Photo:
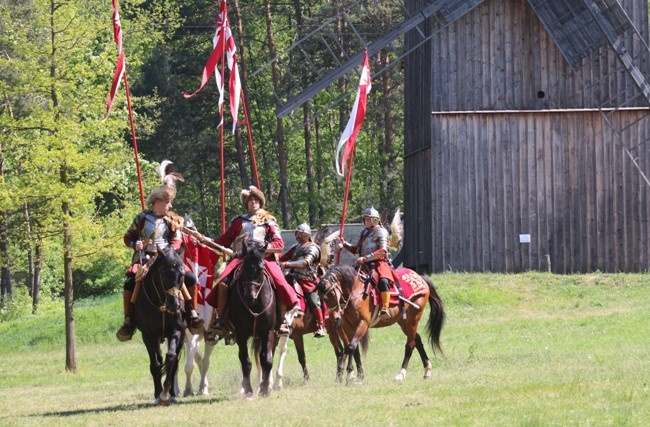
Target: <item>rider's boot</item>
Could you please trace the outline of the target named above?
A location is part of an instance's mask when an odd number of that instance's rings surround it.
[[[207,304],[206,303],[206,307],[210,307],[210,317],[209,324],[210,326],[205,330],[204,331],[204,337],[205,341],[211,344],[216,344],[217,338],[216,334],[213,332],[212,328],[216,319],[216,310],[211,308],[212,307]]]
[[[390,303],[390,292],[380,292],[380,294],[382,302],[382,306],[379,312],[379,317],[381,320],[385,320],[390,319],[391,316],[389,311]]]
[[[229,286],[223,282],[219,282],[217,285],[217,296],[216,319],[210,327],[210,331],[223,338],[226,333],[227,328],[226,307],[228,296],[229,290]]]
[[[116,336],[119,341],[123,342],[127,341],[131,339],[135,331],[135,327],[132,320],[133,315],[134,305],[131,301],[131,298],[134,292],[129,290],[123,290],[123,297],[124,322],[117,332]]]
[[[277,332],[277,336],[289,336],[292,331],[292,324],[294,318],[300,318],[304,313],[301,311],[299,303],[289,310],[281,309],[281,319],[282,321],[279,326]]]
[[[188,328],[192,334],[199,334],[203,333],[204,327],[204,323],[203,319],[200,319],[196,310],[196,302],[197,298],[196,293],[196,286],[188,286],[187,290],[191,299],[185,301],[185,310],[188,317]]]
[[[316,330],[314,333],[314,338],[321,338],[325,336],[324,321],[324,317],[322,311],[320,307],[313,307],[312,311],[316,324]]]

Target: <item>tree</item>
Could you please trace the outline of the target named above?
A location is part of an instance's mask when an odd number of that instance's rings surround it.
[[[2,71],[12,78],[3,81],[7,101],[13,114],[3,114],[0,119],[7,147],[4,198],[10,198],[13,216],[30,218],[29,225],[37,241],[44,241],[58,235],[61,241],[66,338],[66,371],[75,372],[77,368],[75,340],[73,270],[79,255],[88,253],[88,246],[97,251],[104,241],[100,236],[104,235],[114,242],[116,231],[104,228],[113,215],[119,215],[123,208],[121,204],[104,216],[97,215],[106,205],[106,194],[120,188],[119,179],[128,172],[124,165],[129,164],[130,150],[123,139],[124,127],[113,120],[103,125],[99,121],[103,115],[108,85],[113,65],[114,47],[107,43],[112,35],[107,30],[106,22],[111,12],[94,1],[35,0],[13,5],[5,11],[14,24],[1,42],[6,51]],[[125,194],[114,194],[115,198],[125,200]]]

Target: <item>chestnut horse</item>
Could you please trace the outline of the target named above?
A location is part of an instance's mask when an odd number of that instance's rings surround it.
[[[285,357],[288,349],[288,339],[291,338],[294,343],[299,362],[302,368],[304,385],[308,382],[310,378],[309,371],[307,366],[304,341],[304,335],[312,333],[316,331],[316,323],[313,316],[307,309],[302,317],[294,319],[292,326],[292,331],[289,337],[285,336],[279,337],[277,346],[279,350],[278,362],[275,377],[274,388],[280,391],[283,387],[283,378],[284,374],[283,369]],[[332,322],[325,318],[325,327],[328,333],[328,337],[334,349],[339,368],[337,372],[337,380],[341,383],[343,376],[343,366],[346,357],[345,350],[342,343],[337,334],[333,329]],[[364,375],[360,352],[358,346],[354,354],[354,360],[356,364],[358,380],[363,380]],[[364,355],[367,351],[369,340],[367,335],[361,339],[361,349]]]
[[[399,324],[407,339],[401,368],[394,380],[400,381],[404,380],[413,349],[417,349],[424,367],[424,379],[431,378],[432,365],[427,355],[421,338],[417,331],[419,322],[425,310],[427,301],[431,304],[427,328],[430,343],[434,354],[443,352],[440,346],[440,335],[445,319],[444,306],[431,280],[409,269],[401,268],[394,271],[402,281],[405,288],[408,284],[415,291],[405,303],[390,305],[390,319],[381,320],[377,317],[380,306],[373,301],[371,289],[353,267],[346,265],[339,265],[331,268],[322,279],[319,288],[337,328],[338,334],[345,346],[345,352],[348,357],[348,382],[353,378],[350,357],[356,350],[360,340],[366,335],[370,327],[379,328]],[[338,370],[343,368],[339,363]]]
[[[171,246],[164,249],[158,248],[158,252],[142,282],[142,286],[138,294],[134,309],[134,317],[135,325],[140,331],[150,359],[150,372],[152,376],[154,385],[154,405],[168,405],[176,400],[175,380],[179,362],[178,356],[183,346],[184,331],[186,327],[182,311],[184,306],[179,299],[184,276],[184,269],[182,257]],[[167,340],[167,352],[163,361],[161,349],[161,343]],[[165,376],[164,384],[162,380],[163,372]]]

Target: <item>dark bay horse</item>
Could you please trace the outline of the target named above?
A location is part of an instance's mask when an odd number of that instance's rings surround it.
[[[373,300],[367,286],[353,267],[345,265],[332,267],[322,279],[319,288],[337,326],[337,331],[345,346],[345,353],[350,357],[355,351],[360,341],[371,327],[381,328],[397,323],[407,338],[402,366],[395,379],[400,382],[405,378],[410,358],[414,348],[418,349],[425,370],[424,379],[430,378],[432,367],[427,355],[421,338],[417,331],[418,325],[428,301],[430,305],[430,313],[427,325],[429,339],[433,352],[442,352],[440,345],[440,336],[445,318],[444,306],[433,284],[429,279],[418,274],[411,270],[402,268],[396,270],[397,275],[410,285],[416,291],[409,299],[410,303],[404,304],[406,316],[403,318],[401,306],[392,304],[390,310],[391,318],[381,321],[377,315],[379,307]],[[348,382],[351,378],[351,359],[348,364]],[[343,364],[339,364],[340,371]]]
[[[226,307],[228,317],[232,322],[239,350],[239,357],[243,375],[242,392],[249,400],[253,395],[250,375],[252,367],[252,363],[248,353],[247,345],[249,338],[253,338],[253,347],[256,360],[260,363],[262,374],[259,391],[261,396],[268,396],[271,391],[271,374],[276,335],[275,330],[279,320],[279,304],[269,276],[266,272],[264,266],[264,255],[267,245],[253,240],[247,240],[242,246],[240,256],[243,260],[241,266],[235,271]]]
[[[179,363],[178,356],[183,346],[184,331],[186,327],[182,311],[183,306],[179,299],[184,276],[184,269],[182,257],[175,249],[168,247],[163,249],[158,248],[158,253],[149,268],[148,272],[144,278],[135,304],[134,317],[136,327],[141,331],[143,341],[147,349],[150,361],[150,370],[154,385],[154,404],[166,406],[176,401],[176,392],[174,383]],[[163,361],[161,349],[161,342],[167,340],[167,352]],[[162,384],[163,372],[166,377]]]

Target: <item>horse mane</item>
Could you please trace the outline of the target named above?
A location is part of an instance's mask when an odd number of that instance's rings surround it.
[[[352,266],[348,265],[338,265],[330,268],[330,273],[339,277],[340,277],[339,283],[341,286],[346,288],[348,292],[350,292],[355,282],[357,272]]]
[[[257,279],[261,274],[264,268],[263,262],[267,245],[264,243],[254,240],[245,240],[239,254],[243,260],[242,267],[242,276],[243,280]]]

